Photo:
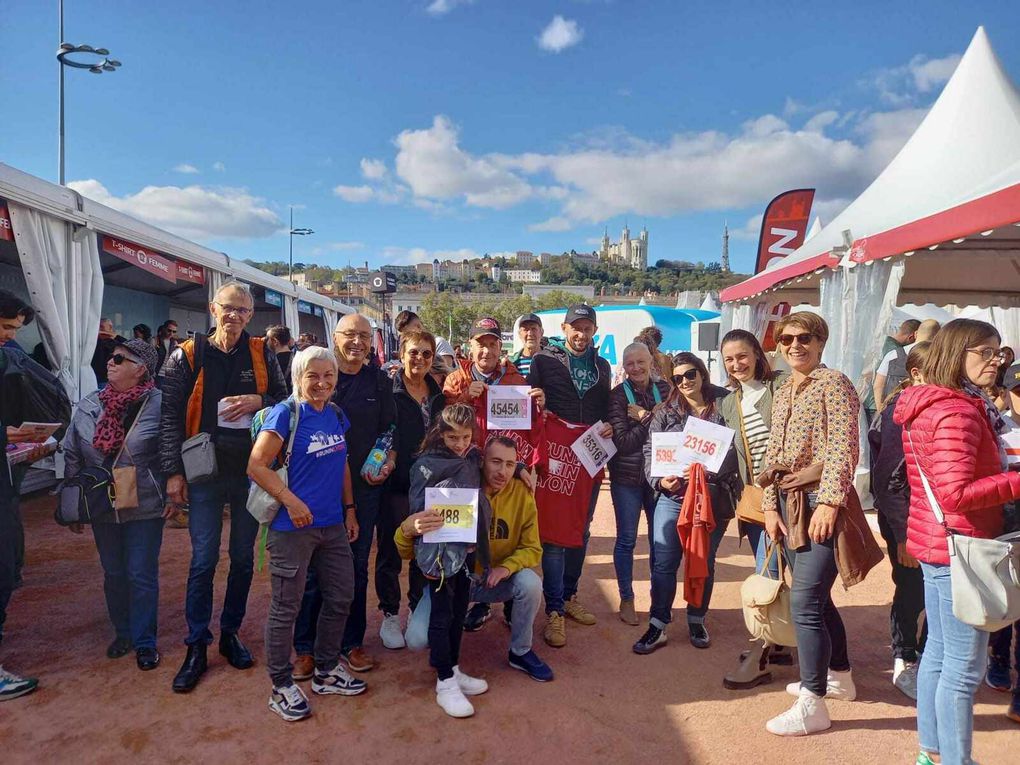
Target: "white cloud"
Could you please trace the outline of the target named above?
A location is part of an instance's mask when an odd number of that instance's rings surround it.
[[[226,172],[226,167],[224,163],[219,161],[213,163],[212,168],[214,171],[221,172]]]
[[[534,232],[560,232],[569,230],[574,227],[574,224],[566,218],[561,216],[554,216],[542,222],[529,225],[528,230]]]
[[[327,249],[334,251],[353,251],[365,249],[365,243],[358,241],[345,241],[343,242],[331,242],[326,245]]]
[[[373,188],[367,185],[356,186],[338,185],[333,188],[333,194],[347,201],[354,203],[362,203],[370,201],[374,198],[375,193]]]
[[[176,165],[173,169],[174,172],[185,174],[199,174],[201,171],[194,165],[187,163],[183,163]]]
[[[96,179],[69,182],[68,187],[95,201],[190,239],[202,240],[218,238],[261,238],[271,236],[283,223],[264,200],[238,188],[212,188],[195,185],[185,187],[169,186],[147,186],[136,193],[120,197],[114,196]]]
[[[426,7],[426,12],[436,17],[445,15],[459,6],[472,4],[475,0],[434,0]]]
[[[503,169],[497,162],[485,157],[476,157],[462,150],[458,143],[459,131],[449,118],[438,114],[430,128],[422,130],[405,130],[394,139],[398,150],[395,161],[396,174],[409,186],[414,196],[437,200],[450,200],[463,197],[468,205],[498,209],[510,207],[527,199],[532,193],[531,187],[519,177]]]
[[[906,64],[881,70],[874,74],[871,84],[878,91],[880,98],[884,103],[894,106],[903,106],[916,103],[919,95],[928,94],[948,81],[954,72],[961,58],[960,54],[952,54],[942,58],[931,59],[921,53],[913,57]]]
[[[460,261],[467,259],[472,259],[480,257],[479,253],[469,248],[463,248],[452,250],[430,250],[426,248],[416,247],[387,246],[382,249],[381,256],[383,262],[397,265],[404,264],[431,263],[434,259]]]
[[[560,15],[556,15],[552,20],[542,31],[536,41],[541,49],[554,53],[559,53],[580,43],[583,38],[583,31],[576,21],[566,19]]]
[[[948,81],[956,69],[962,57],[960,54],[953,54],[940,59],[928,59],[923,56],[916,56],[911,60],[909,67],[916,89],[922,93],[928,93],[938,86]]]
[[[381,180],[387,175],[387,169],[385,163],[381,160],[366,158],[362,158],[360,162],[360,168],[362,176],[368,180]]]

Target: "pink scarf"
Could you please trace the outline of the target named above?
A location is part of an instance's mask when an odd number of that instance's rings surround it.
[[[123,423],[125,413],[128,407],[156,386],[154,381],[150,379],[123,392],[116,390],[108,384],[98,395],[104,408],[98,421],[92,443],[95,448],[106,455],[114,455],[122,446],[126,435]]]

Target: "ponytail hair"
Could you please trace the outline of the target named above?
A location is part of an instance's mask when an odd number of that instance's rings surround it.
[[[462,403],[447,405],[433,422],[427,432],[419,449],[419,454],[438,449],[443,446],[443,434],[453,430],[463,428],[470,428],[474,434],[476,425],[474,408],[469,405]]]
[[[932,344],[928,341],[918,341],[911,349],[907,355],[905,363],[907,375],[886,397],[880,406],[879,411],[884,410],[896,396],[908,388],[916,384],[911,374],[911,370],[915,369],[922,370],[928,358]]]

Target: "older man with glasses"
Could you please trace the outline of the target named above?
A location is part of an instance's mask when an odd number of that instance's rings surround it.
[[[182,343],[171,354],[166,364],[160,432],[160,463],[167,480],[168,500],[178,505],[190,504],[189,526],[192,548],[185,611],[188,627],[186,659],[173,682],[174,692],[191,692],[207,669],[207,647],[213,637],[209,627],[212,615],[214,576],[219,558],[224,504],[230,503],[230,565],[223,609],[220,618],[219,652],[237,669],[248,669],[255,661],[237,635],[243,619],[252,578],[258,522],[246,511],[248,489],[247,466],[252,446],[249,429],[254,412],[283,400],[288,394],[276,356],[261,338],[250,337],[245,329],[253,315],[253,298],[246,284],[229,282],[220,287],[209,306],[214,329]],[[186,475],[181,446],[200,434],[208,434],[213,445],[216,467],[211,475]]]

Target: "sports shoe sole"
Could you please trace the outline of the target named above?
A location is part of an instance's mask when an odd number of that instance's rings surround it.
[[[542,678],[538,677],[533,674],[527,669],[512,662],[508,660],[508,665],[515,669],[521,671],[526,674],[532,679],[538,682],[542,682],[543,683],[552,681],[555,678]]]
[[[726,689],[733,690],[747,690],[755,687],[773,682],[773,676],[771,672],[767,672],[749,681],[732,681],[724,677],[723,684]]]
[[[660,640],[650,646],[639,649],[636,646],[632,647],[633,652],[638,655],[649,655],[668,644],[668,640]]]
[[[323,686],[313,681],[312,686],[312,691],[317,694],[322,695],[331,695],[354,696],[364,693],[367,689],[367,685],[352,689],[348,688],[342,688],[338,686]]]
[[[988,687],[997,692],[1002,693],[1006,693],[1011,690],[1011,686],[1009,685],[1002,686],[998,685],[994,685],[986,675],[985,679],[985,683]]]
[[[7,693],[0,695],[0,702],[16,699],[29,694],[38,689],[38,685],[33,685],[20,690]]]
[[[271,710],[284,720],[288,722],[297,722],[309,718],[312,714],[310,710],[307,714],[298,715],[294,715],[285,711],[277,704],[274,701],[270,700],[268,705]]]
[[[476,623],[475,622],[469,623],[465,622],[463,628],[465,632],[477,632],[488,622],[491,617],[491,613],[489,613],[480,621]]]

